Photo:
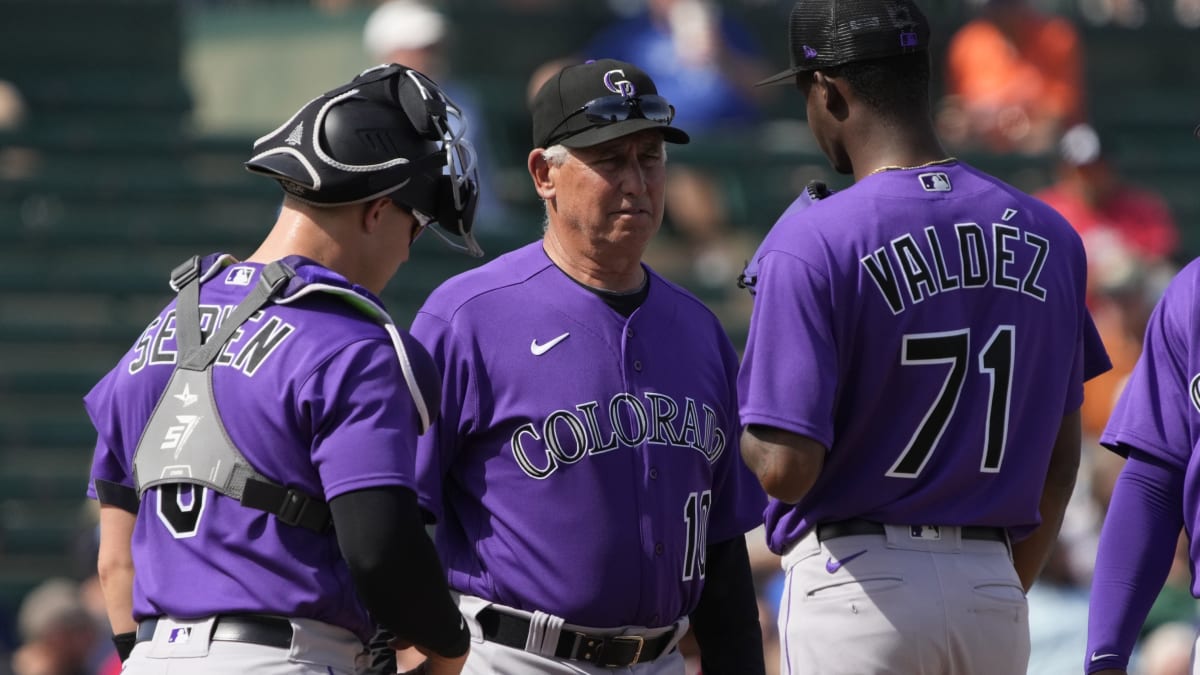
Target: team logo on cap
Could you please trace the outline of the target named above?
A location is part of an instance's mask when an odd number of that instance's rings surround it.
[[[803,54],[806,59],[815,59],[818,55],[818,51],[815,49],[805,44],[802,48]]]
[[[615,69],[606,72],[603,78],[603,82],[607,89],[615,93],[620,94],[626,97],[630,97],[635,96],[636,90],[632,82],[626,79],[614,80],[617,75],[624,77],[626,73],[621,69]]]

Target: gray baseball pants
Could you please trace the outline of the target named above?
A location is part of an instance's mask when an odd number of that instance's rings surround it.
[[[1026,672],[1030,649],[1027,602],[1006,542],[963,539],[958,527],[944,526],[939,528],[886,525],[885,533],[835,537],[820,543],[812,532],[785,553],[782,562],[786,577],[779,618],[782,675],[1010,675]]]
[[[212,632],[212,619],[180,621],[162,617],[155,629],[153,639],[138,643],[125,663],[122,675],[206,675],[214,673],[250,673],[266,675],[355,675],[364,647],[357,636],[342,628],[307,619],[291,619],[293,633],[290,649],[249,643],[206,639]]]

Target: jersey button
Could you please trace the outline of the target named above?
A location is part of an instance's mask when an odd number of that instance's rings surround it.
[[[631,328],[627,328],[626,331],[626,337],[629,338],[633,338],[634,336],[634,330]]]
[[[633,365],[635,371],[640,372],[642,371],[642,364],[640,360],[636,360]]]
[[[654,550],[656,555],[662,555],[664,550],[664,548],[662,544],[661,543],[657,543]]]
[[[651,468],[649,472],[649,476],[652,480],[657,479],[658,473],[657,469],[653,468]]]

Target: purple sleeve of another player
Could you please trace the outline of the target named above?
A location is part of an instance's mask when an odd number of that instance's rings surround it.
[[[827,447],[832,447],[834,400],[839,379],[837,346],[833,336],[829,282],[825,276],[804,262],[786,253],[767,251],[760,260],[754,305],[744,357],[738,379],[741,421],[743,425],[762,424],[809,437]]]
[[[109,444],[119,429],[119,422],[116,411],[117,406],[112,404],[113,386],[117,379],[117,371],[113,370],[97,383],[84,399],[84,406],[97,432],[97,438],[87,490],[87,497],[97,499],[95,481],[99,479],[133,488],[134,483],[121,448],[114,448]],[[134,444],[139,439],[133,439]]]
[[[319,473],[327,501],[346,492],[374,487],[399,485],[414,488],[414,440],[419,432],[420,421],[403,376],[396,352],[389,340],[360,340],[342,350],[310,376],[302,385],[299,396],[300,413],[313,430],[312,460]]]
[[[418,439],[416,468],[419,505],[438,520],[442,518],[443,480],[456,450],[462,424],[469,424],[474,407],[468,404],[474,394],[468,364],[455,345],[452,325],[440,317],[421,310],[414,319],[409,333],[429,351],[442,373],[442,398],[438,418],[430,430]]]
[[[1182,271],[1170,285],[1154,309],[1148,322],[1143,350],[1113,411],[1101,439],[1104,445],[1126,455],[1121,446],[1135,447],[1183,470],[1190,460],[1194,444],[1189,423],[1194,411],[1189,389],[1189,334],[1195,323],[1192,319],[1193,289],[1198,267],[1195,261]]]
[[[727,440],[726,449],[714,465],[713,508],[710,514],[708,544],[715,544],[740,536],[761,524],[766,503],[766,496],[757,479],[740,458],[740,426],[737,410],[737,383],[738,361],[736,352],[719,327],[722,359],[729,374],[729,392],[725,407],[731,413],[722,426]]]
[[[1183,489],[1183,474],[1135,451],[1123,469],[1117,481],[1101,534],[1092,586],[1088,625],[1088,650],[1084,662],[1088,673],[1108,668],[1124,669],[1140,630],[1168,574],[1182,524],[1181,504]]]

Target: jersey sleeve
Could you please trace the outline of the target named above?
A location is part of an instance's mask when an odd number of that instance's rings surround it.
[[[122,446],[120,431],[119,406],[114,404],[118,371],[114,369],[98,382],[83,400],[84,407],[97,433],[90,474],[86,492],[90,499],[100,499],[96,485],[97,480],[134,488],[132,472]],[[139,439],[132,439],[133,444]]]
[[[713,506],[710,518],[708,543],[715,544],[743,535],[761,524],[766,503],[766,496],[757,479],[740,458],[740,425],[737,413],[737,378],[738,364],[736,352],[722,332],[720,341],[722,357],[729,380],[727,408],[730,412],[722,426],[727,440],[725,450],[714,465],[713,496]]]
[[[1189,378],[1188,367],[1189,352],[1187,327],[1192,325],[1191,307],[1194,300],[1192,290],[1197,268],[1194,262],[1172,282],[1152,312],[1147,326],[1143,350],[1115,407],[1101,438],[1101,444],[1127,456],[1127,447],[1133,447],[1178,467],[1186,467],[1191,457],[1193,445],[1189,421],[1197,404],[1190,392],[1198,385]]]
[[[833,444],[833,414],[838,376],[838,354],[833,332],[831,291],[828,277],[809,264],[786,253],[771,250],[761,257],[749,333],[738,381],[741,423],[766,425],[809,437],[828,448]]]
[[[416,462],[417,490],[420,506],[437,520],[442,518],[443,480],[455,457],[461,436],[472,423],[474,409],[474,378],[471,372],[470,355],[458,347],[452,325],[449,321],[428,312],[422,311],[415,316],[410,332],[429,351],[442,374],[442,386],[440,408],[436,421],[427,433],[418,438]]]
[[[384,486],[414,487],[415,439],[419,433],[421,421],[403,374],[397,353],[389,339],[369,339],[354,342],[338,352],[318,368],[301,384],[298,399],[301,416],[312,428],[312,460],[319,473],[327,501],[353,490]]]

